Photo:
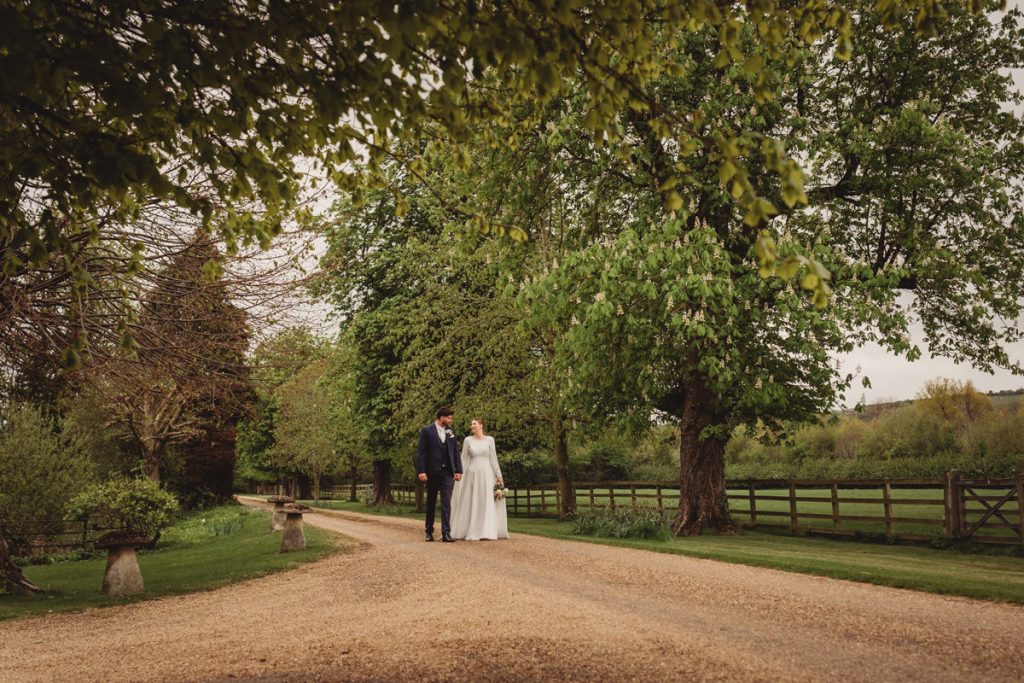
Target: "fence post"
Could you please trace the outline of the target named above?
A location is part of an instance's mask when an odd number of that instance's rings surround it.
[[[613,512],[616,508],[616,505],[614,491],[614,487],[609,487],[608,492],[609,490],[609,495],[610,507]]]
[[[632,506],[635,510],[637,508],[636,487],[635,485],[631,487],[631,500]]]
[[[84,551],[87,548],[88,538],[88,517],[82,519],[82,523],[83,527],[82,532],[82,545]]]
[[[592,485],[589,489],[589,496],[590,510],[593,511],[595,504],[595,490]]]
[[[957,507],[955,502],[956,488],[955,476],[954,472],[948,471],[944,477],[943,489],[944,499],[944,531],[947,538],[953,538],[958,535],[959,525],[956,516]]]
[[[838,484],[834,480],[831,486],[831,502],[833,521],[833,527],[836,531],[840,530],[840,520],[838,494]]]
[[[1017,500],[1018,526],[1018,532],[1020,539],[1022,552],[1024,552],[1024,475],[1019,475],[1016,482]]]
[[[748,497],[749,501],[750,517],[752,525],[757,525],[757,519],[756,496],[756,491],[754,483],[752,481],[749,485]]]
[[[529,516],[532,510],[532,504],[531,487],[527,485],[526,491],[527,499],[526,504],[527,510],[526,515]]]
[[[796,533],[798,530],[798,519],[796,493],[794,481],[790,480],[789,485],[790,522],[791,532]]]
[[[662,487],[657,485],[656,490],[657,503],[659,514],[664,514],[664,507],[662,493]]]
[[[885,521],[885,532],[887,539],[892,540],[894,533],[892,509],[891,484],[887,479],[883,484],[883,501]]]

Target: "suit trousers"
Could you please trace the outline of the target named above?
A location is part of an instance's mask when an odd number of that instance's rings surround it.
[[[437,498],[440,493],[441,511],[441,527],[443,535],[450,535],[451,531],[450,521],[451,513],[451,500],[454,484],[454,478],[452,474],[446,471],[438,471],[428,476],[427,486],[426,516],[425,527],[426,533],[433,533]]]

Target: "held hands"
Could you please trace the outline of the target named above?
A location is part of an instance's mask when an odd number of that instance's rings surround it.
[[[426,473],[419,473],[418,476],[419,481],[423,481],[423,482],[427,481],[428,478]]]
[[[462,477],[462,474],[458,473],[454,474],[454,480],[456,481],[460,481]]]

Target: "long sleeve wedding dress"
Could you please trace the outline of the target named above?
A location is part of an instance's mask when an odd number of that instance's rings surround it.
[[[456,482],[453,494],[452,535],[455,539],[475,540],[509,538],[505,500],[495,501],[493,489],[497,479],[501,477],[501,472],[497,459],[495,441],[491,436],[467,436],[463,442],[462,454],[463,474],[461,481]]]

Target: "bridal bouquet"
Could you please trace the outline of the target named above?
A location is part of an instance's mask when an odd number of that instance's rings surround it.
[[[494,484],[493,494],[496,501],[504,500],[506,498],[508,491],[501,482],[499,482]]]

